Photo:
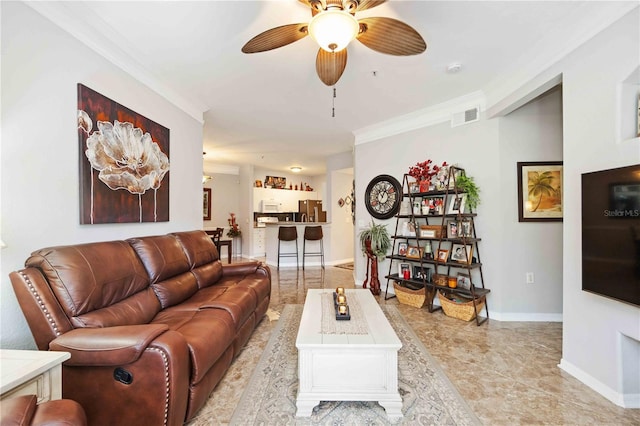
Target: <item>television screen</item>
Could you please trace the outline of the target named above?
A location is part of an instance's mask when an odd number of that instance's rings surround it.
[[[635,305],[640,307],[640,165],[626,167],[582,174],[582,290],[591,292]]]

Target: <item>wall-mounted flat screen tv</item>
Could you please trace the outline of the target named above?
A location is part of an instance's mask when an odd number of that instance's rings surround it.
[[[631,166],[582,174],[582,289],[640,307],[640,164]]]

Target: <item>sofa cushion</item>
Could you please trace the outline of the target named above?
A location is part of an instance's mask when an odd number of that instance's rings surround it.
[[[222,275],[222,267],[217,250],[210,236],[203,231],[193,231],[189,232],[182,232],[173,234],[182,246],[189,261],[190,266],[195,277],[199,288],[203,288],[211,285],[217,282]]]
[[[34,267],[41,270],[62,308],[69,317],[73,317],[102,308],[111,306],[149,287],[149,282],[145,269],[131,247],[125,241],[114,241],[45,248],[32,253],[25,263],[27,267]]]
[[[214,364],[225,352],[233,342],[235,335],[235,327],[229,314],[225,311],[217,309],[194,311],[178,309],[175,306],[162,311],[153,319],[152,324],[166,324],[169,328],[181,334],[187,343],[191,359],[192,371],[190,383],[197,384]]]
[[[156,236],[127,239],[141,260],[150,278],[151,284],[163,308],[178,304],[192,295],[198,290],[196,279],[190,272],[190,266],[185,252],[179,241],[173,235]]]
[[[145,324],[151,321],[161,308],[160,302],[155,292],[149,287],[119,302],[109,306],[69,318],[74,327],[108,327],[126,325],[134,325]]]
[[[226,291],[217,297],[208,299],[208,288],[200,291],[194,297],[185,302],[187,303],[198,300],[201,301],[200,305],[200,309],[212,308],[225,310],[231,315],[236,330],[240,328],[245,322],[254,312],[257,306],[258,302],[257,298],[254,292],[250,289],[238,287],[229,287]]]

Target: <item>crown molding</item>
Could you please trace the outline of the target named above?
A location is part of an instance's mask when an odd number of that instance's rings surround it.
[[[135,59],[135,54],[126,51],[120,46],[126,46],[126,42],[117,43],[121,36],[98,17],[92,14],[90,20],[85,19],[88,13],[81,2],[59,2],[29,1],[23,3],[38,13],[103,57],[186,113],[200,123],[204,123],[203,113],[209,108],[205,105],[189,99],[164,83]],[[101,25],[96,25],[98,20]]]
[[[486,109],[486,97],[482,91],[476,91],[460,97],[452,99],[442,103],[407,114],[399,116],[359,129],[353,131],[355,138],[355,145],[371,142],[380,139],[422,128],[431,126],[451,120],[451,115],[471,108],[479,107],[481,112]]]

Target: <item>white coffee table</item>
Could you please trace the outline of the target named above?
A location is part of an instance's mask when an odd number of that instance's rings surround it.
[[[360,309],[360,318],[354,316],[355,312],[351,312],[352,319],[348,322],[361,321],[348,326],[357,326],[361,329],[355,334],[340,334],[341,324],[334,324],[339,329],[323,333],[322,315],[329,315],[332,321],[336,321],[333,307],[328,313],[326,304],[321,297],[323,293],[331,294],[334,290],[326,289],[310,289],[307,294],[296,342],[298,351],[299,387],[296,404],[297,408],[296,416],[303,417],[310,416],[314,407],[322,401],[377,401],[384,408],[390,420],[402,419],[402,400],[398,390],[398,371],[397,354],[402,345],[378,304],[368,289],[345,290],[350,307],[356,299]]]

